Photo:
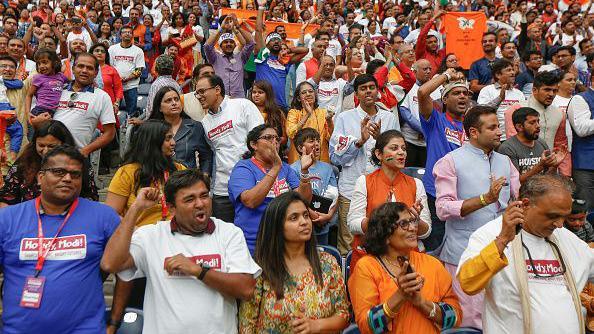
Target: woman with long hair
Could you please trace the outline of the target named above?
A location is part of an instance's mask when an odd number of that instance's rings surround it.
[[[100,23],[99,28],[97,39],[98,43],[102,43],[103,44],[107,47],[109,48],[112,44],[111,38],[112,36],[112,26],[106,21],[104,21]]]
[[[168,30],[169,34],[169,39],[173,44],[177,45],[179,49],[178,54],[179,58],[184,60],[186,68],[193,69],[194,65],[194,60],[192,51],[193,45],[182,47],[181,42],[193,36],[197,39],[193,30],[193,27],[188,24],[184,14],[178,12],[173,14],[172,21],[171,25]],[[182,78],[185,80],[190,78]]]
[[[313,163],[313,152],[302,155],[300,175],[296,172],[286,163],[282,161],[279,155],[279,137],[275,129],[266,124],[262,124],[252,129],[247,136],[246,143],[248,150],[240,161],[234,166],[229,179],[229,196],[235,208],[235,217],[234,222],[244,233],[250,252],[254,252],[260,218],[270,201],[281,194],[290,190],[296,190],[309,200],[312,196],[312,191],[309,172],[309,168]]]
[[[124,24],[123,18],[121,17],[116,17],[111,23],[111,31],[110,42],[112,46],[121,42],[121,29]]]
[[[456,68],[460,67],[457,56],[453,53],[448,53],[443,59],[437,71],[437,75],[442,74],[448,69],[451,68],[457,69]]]
[[[0,191],[0,207],[17,204],[29,200],[36,198],[40,193],[40,188],[37,182],[37,175],[41,167],[41,162],[45,154],[53,148],[62,145],[66,145],[75,146],[75,142],[70,132],[62,122],[54,120],[49,120],[41,125],[35,132],[31,142],[27,145],[11,167],[4,179],[4,184]],[[83,176],[83,186],[80,196],[96,201],[100,200],[99,199],[97,188],[94,182],[94,177],[92,169],[88,166],[84,166],[86,172]]]
[[[171,125],[171,129],[175,143],[175,158],[189,168],[195,168],[199,167],[202,172],[212,175],[213,159],[213,153],[208,143],[204,129],[201,122],[197,122],[188,117],[183,111],[180,96],[174,87],[169,86],[165,86],[158,91],[154,99],[151,119],[162,120]],[[198,162],[195,156],[198,155]]]
[[[439,260],[429,255],[416,251],[419,221],[415,210],[400,202],[389,202],[381,205],[372,212],[365,235],[365,247],[368,253],[356,263],[348,282],[348,286],[356,322],[362,334],[383,333],[397,334],[418,333],[439,333],[461,323],[462,315],[460,305],[452,287],[452,278]]]
[[[283,112],[276,103],[273,89],[269,82],[262,80],[254,82],[250,96],[250,100],[258,107],[263,117],[266,124],[276,129],[277,133],[280,138],[281,149],[287,145],[287,135],[285,130],[286,124],[286,118]]]
[[[318,106],[317,93],[313,85],[306,81],[299,84],[294,92],[296,92],[291,104],[291,108],[288,113],[286,124],[286,131],[289,138],[293,140],[297,132],[303,128],[312,128],[318,131],[320,135],[320,140],[321,150],[320,161],[326,162],[330,162],[329,157],[329,140],[333,131],[334,125],[331,114]],[[298,158],[298,153],[292,144],[288,154],[288,162],[293,164]]]
[[[256,243],[255,260],[262,269],[262,275],[257,278],[254,296],[251,301],[243,302],[240,307],[239,316],[239,332],[243,334],[260,333],[338,333],[348,326],[349,316],[349,307],[340,266],[330,254],[318,251],[307,203],[297,192],[290,191],[281,195],[269,203],[261,221]]]
[[[173,161],[175,143],[170,124],[157,120],[148,120],[139,126],[133,136],[128,150],[125,155],[123,164],[116,172],[109,186],[105,204],[111,207],[123,217],[130,206],[135,201],[138,190],[144,187],[155,187],[162,191],[165,183],[171,173],[186,168],[182,165]],[[164,201],[160,201],[159,203],[143,212],[136,221],[138,226],[155,223],[160,220],[170,219],[171,215]]]

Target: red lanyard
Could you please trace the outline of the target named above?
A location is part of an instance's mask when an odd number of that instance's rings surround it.
[[[57,231],[55,235],[46,249],[43,253],[43,241],[44,237],[41,218],[40,214],[40,210],[41,202],[40,197],[37,197],[35,204],[36,211],[38,219],[38,257],[37,262],[35,268],[36,270],[35,277],[37,277],[43,268],[46,257],[56,241],[58,236],[78,205],[79,202],[78,197],[71,205],[65,218],[62,222]]]
[[[257,168],[263,172],[266,175],[268,171],[264,169],[264,168],[260,163],[258,160],[253,157],[252,156],[251,160]],[[276,197],[277,196],[280,194],[280,191],[277,178],[276,180],[275,178],[272,189],[272,190]]]
[[[161,196],[160,200],[161,208],[162,220],[166,220],[166,219],[168,215],[168,208],[166,202],[164,191],[164,186],[163,184],[163,188],[161,192]],[[164,171],[164,184],[167,182],[169,176],[169,172],[168,171]],[[156,181],[155,182],[155,187],[160,188]]]

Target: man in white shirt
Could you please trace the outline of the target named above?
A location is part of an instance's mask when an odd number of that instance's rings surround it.
[[[296,85],[298,85],[302,82],[311,78],[317,71],[320,65],[321,60],[328,46],[326,42],[317,38],[310,47],[312,57],[309,59],[300,63],[297,67],[296,72]]]
[[[72,26],[72,30],[68,33],[66,41],[69,44],[72,40],[79,39],[83,40],[85,43],[87,48],[85,51],[89,50],[94,42],[96,42],[96,37],[91,29],[89,28],[86,20],[80,17],[76,16],[69,19]]]
[[[431,17],[429,12],[418,15],[417,23],[419,28],[413,30],[408,34],[404,40],[405,43],[409,43],[414,45],[416,44],[421,30],[427,23]],[[441,45],[441,36],[436,30],[430,29],[428,36],[437,36],[438,38],[439,45]]]
[[[341,34],[344,40],[347,41],[349,37],[349,29],[354,22],[356,14],[354,12],[347,10],[346,16],[345,19],[345,24],[341,25],[339,28],[339,34]]]
[[[122,279],[128,281],[146,276],[147,282],[144,303],[145,318],[142,333],[188,333],[197,331],[207,334],[224,333],[237,333],[237,299],[248,300],[253,296],[256,278],[262,271],[251,257],[241,230],[236,226],[211,217],[212,209],[212,200],[209,195],[209,182],[202,172],[191,170],[174,172],[166,183],[163,195],[155,188],[142,188],[106,247],[101,263],[102,270],[116,274]],[[173,215],[172,221],[163,221],[135,229],[135,223],[140,213],[158,203],[164,197]]]
[[[85,156],[109,144],[115,136],[115,119],[112,102],[108,94],[99,88],[93,87],[95,78],[98,74],[99,64],[97,60],[92,54],[82,53],[77,58],[73,66],[74,80],[62,92],[58,108],[53,116],[54,120],[61,121],[71,132],[76,145]],[[31,122],[34,127],[53,117],[48,113],[43,113],[37,116],[31,116]],[[103,128],[102,134],[94,140],[92,139],[98,124],[102,124]]]
[[[525,101],[525,95],[519,90],[514,88],[515,78],[515,72],[513,63],[505,59],[497,59],[493,65],[491,70],[495,83],[486,86],[481,89],[477,100],[478,104],[485,104],[497,108],[497,116],[500,124],[500,128],[503,133],[501,139],[503,142],[506,138],[505,125],[505,111],[511,106],[521,102]]]
[[[212,182],[213,204],[213,210],[215,217],[231,224],[234,220],[234,208],[229,198],[228,183],[231,172],[236,163],[241,159],[242,154],[247,151],[246,141],[248,132],[255,127],[264,123],[264,119],[256,106],[249,100],[242,98],[231,99],[226,95],[223,81],[219,76],[207,76],[196,81],[195,92],[203,109],[208,111],[202,120],[203,127],[207,135],[208,141],[215,155],[215,170]]]
[[[13,38],[8,41],[8,55],[15,59],[17,62],[17,79],[21,80],[25,80],[30,74],[36,72],[36,63],[33,61],[25,57],[25,45],[22,39]]]
[[[334,58],[328,55],[324,55],[321,59],[321,63],[318,71],[307,81],[314,86],[317,93],[319,107],[325,109],[330,113],[338,114],[342,112],[343,97],[352,93],[353,91],[352,85],[342,78],[335,78],[334,73],[336,66]],[[352,74],[350,60],[347,60],[347,72]]]
[[[509,334],[524,333],[552,334],[562,333],[584,333],[584,319],[579,294],[587,283],[594,279],[594,254],[588,245],[562,226],[572,210],[572,186],[567,180],[557,175],[546,174],[530,177],[520,188],[520,200],[510,203],[503,215],[489,222],[473,233],[461,258],[457,273],[462,289],[469,294],[476,294],[485,289],[485,306],[482,319],[484,334]]]
[[[138,88],[142,71],[146,67],[143,50],[133,44],[133,29],[129,26],[125,26],[121,28],[121,43],[113,45],[109,48],[110,60],[111,66],[115,67],[122,79],[126,110],[129,117],[133,116],[137,113],[136,109],[138,93]]]
[[[426,144],[421,126],[419,112],[418,94],[419,87],[431,79],[431,74],[432,70],[431,63],[425,59],[419,59],[413,65],[412,69],[415,74],[416,82],[407,94],[399,108],[399,115],[403,122],[401,130],[406,142],[407,155],[406,166],[425,167],[427,154]],[[439,88],[430,94],[432,100],[436,101],[441,98]]]

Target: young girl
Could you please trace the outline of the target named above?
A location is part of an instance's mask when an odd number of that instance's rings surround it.
[[[40,49],[35,54],[34,59],[36,63],[38,73],[33,77],[31,86],[27,94],[25,110],[31,111],[31,115],[37,116],[45,112],[49,113],[53,116],[55,110],[58,106],[64,84],[69,80],[61,72],[61,63],[57,54],[53,51],[49,49]],[[35,95],[37,102],[36,107],[31,110],[32,99]]]

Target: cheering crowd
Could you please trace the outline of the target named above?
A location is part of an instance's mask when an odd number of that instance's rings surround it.
[[[10,0],[0,2],[0,161],[3,178],[0,191],[0,263],[2,267],[2,330],[6,333],[115,333],[134,321],[125,315],[132,309],[143,316],[142,333],[526,333],[594,333],[594,202],[594,9],[590,1],[384,0]],[[480,33],[472,48],[482,48],[482,55],[465,66],[467,57],[444,24],[449,14]],[[112,305],[105,305],[103,283],[111,273],[115,278]],[[103,199],[100,180],[112,174]],[[466,15],[484,16],[483,26]]]

